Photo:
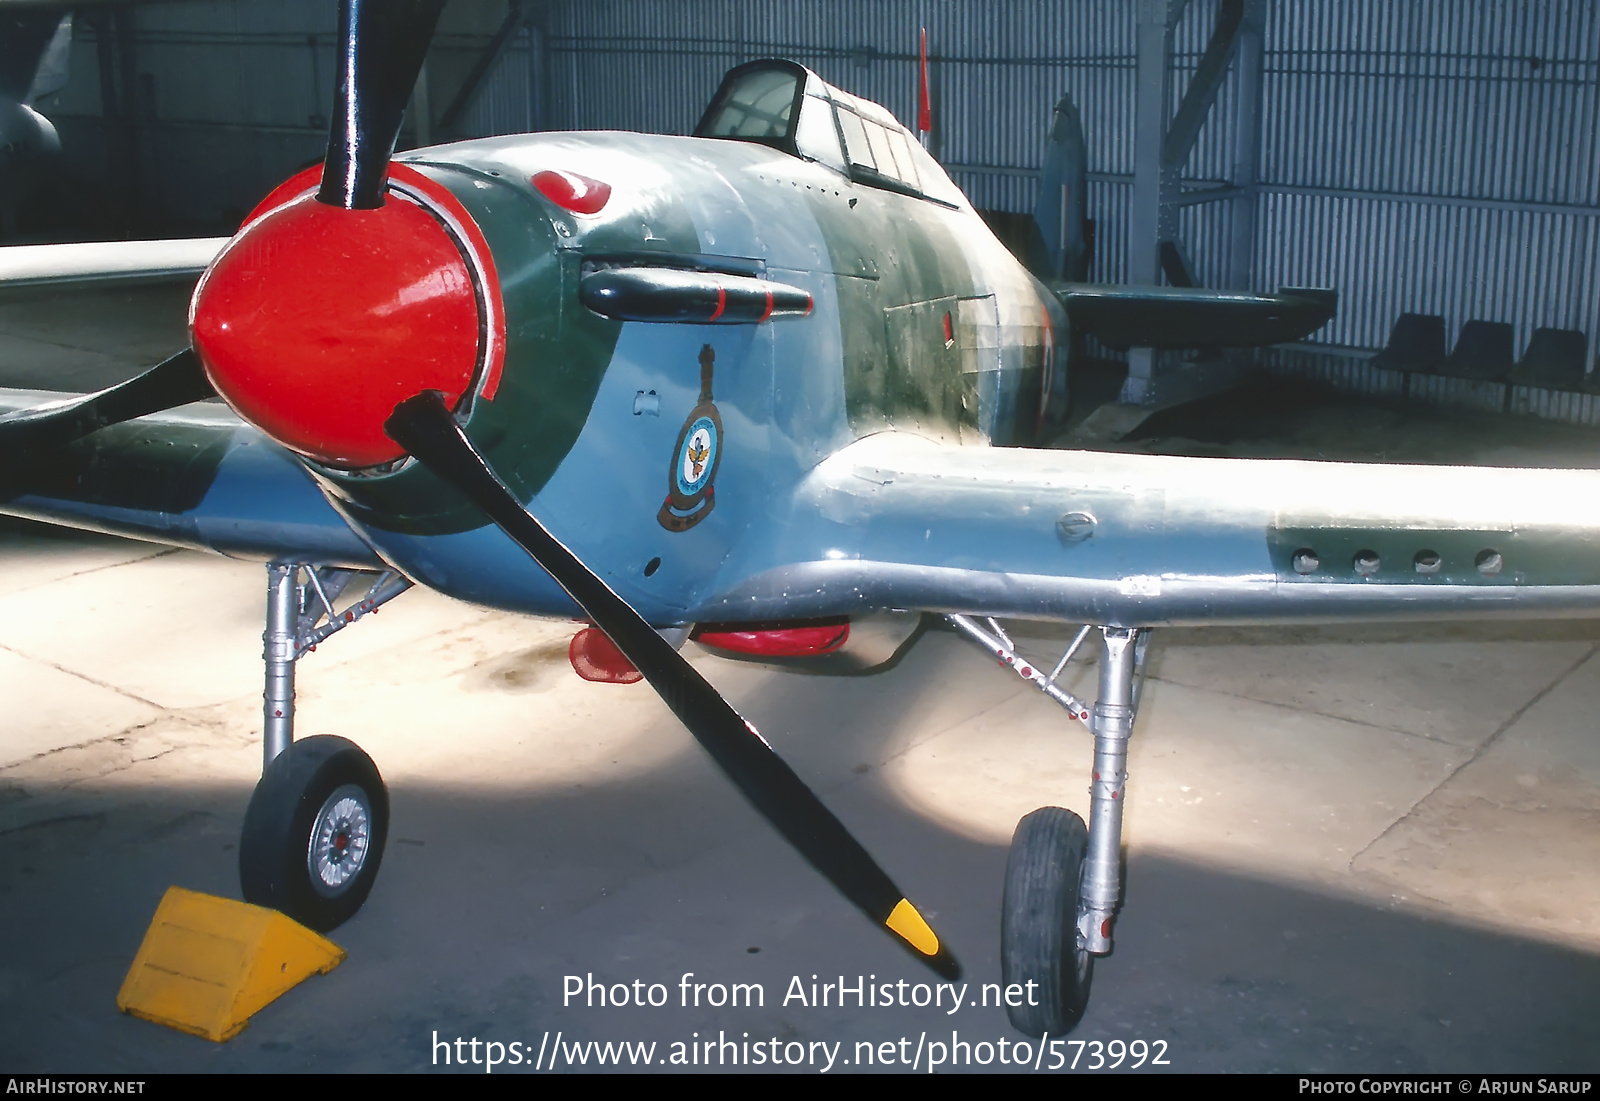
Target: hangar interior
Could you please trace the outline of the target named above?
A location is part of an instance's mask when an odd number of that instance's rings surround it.
[[[1340,289],[1336,318],[1304,344],[1259,355],[1262,365],[1356,392],[1487,411],[1513,410],[1578,424],[1600,424],[1593,383],[1595,333],[1600,332],[1596,65],[1600,65],[1598,17],[1585,4],[1427,3],[1396,5],[1353,0],[1104,0],[1006,5],[960,2],[753,4],[456,0],[447,10],[402,134],[402,146],[537,130],[596,129],[688,134],[727,68],[763,56],[787,56],[908,120],[916,118],[917,32],[928,30],[933,152],[980,210],[1027,215],[1039,204],[1039,164],[1056,99],[1068,94],[1084,120],[1093,244],[1088,279],[1097,282],[1171,282],[1266,291],[1301,285]],[[331,8],[311,0],[259,5],[192,2],[87,7],[75,19],[66,86],[39,105],[62,134],[62,179],[21,215],[25,238],[229,233],[276,181],[322,156],[337,35]]]
[[[1082,116],[1093,245],[1087,279],[1242,289],[1337,287],[1338,314],[1303,342],[1225,357],[1086,347],[1071,422],[1081,426],[1100,402],[1137,408],[1119,430],[1063,441],[1131,451],[1600,468],[1600,11],[1577,0],[1036,0],[998,5],[977,0],[449,0],[408,109],[401,148],[548,129],[690,133],[726,69],[757,57],[788,57],[909,122],[917,117],[918,31],[927,28],[932,154],[1001,231],[1044,206],[1039,167],[1056,100],[1067,94]],[[419,590],[327,646],[301,680],[302,722],[377,746],[401,816],[374,901],[338,935],[351,961],[265,1011],[242,1037],[218,1049],[115,1014],[111,996],[167,883],[237,894],[233,840],[260,766],[261,566],[12,521],[0,546],[0,668],[16,723],[0,760],[0,1065],[21,1070],[428,1069],[428,1035],[635,1037],[717,1032],[874,1039],[948,1024],[925,1015],[774,1006],[792,972],[882,970],[881,944],[703,763],[649,690],[578,682],[566,667],[570,624],[533,623]],[[1128,817],[1126,915],[1077,1039],[1165,1040],[1178,1070],[1594,1070],[1600,1002],[1600,748],[1600,629],[1585,620],[1483,625],[1160,630],[1130,770],[1144,803]],[[13,243],[227,235],[279,180],[323,158],[337,57],[336,4],[322,0],[173,0],[73,7],[65,83],[33,104],[61,138],[47,182],[16,199]],[[695,655],[694,664],[783,742],[793,764],[944,917],[976,983],[998,974],[995,904],[1014,822],[1038,804],[1077,806],[1090,755],[1050,703],[991,667],[950,631],[929,630],[887,672],[827,681]],[[78,392],[122,380],[185,344],[186,284],[0,301],[2,385]],[[700,971],[766,983],[763,1011],[573,1010],[558,993],[571,971],[630,979]],[[1033,623],[1012,629],[1042,657],[1072,632]],[[998,1036],[1008,1027],[998,1008],[962,1021]]]

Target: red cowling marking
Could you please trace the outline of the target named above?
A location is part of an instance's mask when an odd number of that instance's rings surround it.
[[[580,214],[591,215],[599,213],[611,197],[611,188],[609,184],[572,172],[557,170],[544,170],[531,177],[531,182],[547,198],[566,209]]]
[[[834,652],[844,645],[849,635],[849,623],[845,622],[825,625],[751,630],[711,630],[699,632],[693,637],[702,644],[714,648],[753,655],[791,657],[816,656]]]
[[[594,682],[627,684],[641,681],[642,675],[628,660],[605,633],[596,627],[588,627],[576,633],[569,646],[569,660],[575,672],[583,679]]]
[[[191,339],[213,384],[239,414],[282,445],[321,462],[342,467],[371,466],[396,460],[404,454],[382,429],[397,403],[426,389],[439,390],[453,406],[471,387],[480,362],[479,311],[473,268],[441,221],[442,214],[472,250],[490,319],[482,392],[491,398],[504,355],[504,322],[492,260],[478,229],[446,189],[403,165],[390,168],[395,187],[421,194],[437,211],[394,194],[377,210],[348,211],[315,202],[316,168],[300,174],[270,193],[200,281],[191,306]]]
[[[726,307],[726,289],[722,286],[718,284],[717,291],[717,305],[714,311],[708,320],[713,321],[717,320],[723,313]]]

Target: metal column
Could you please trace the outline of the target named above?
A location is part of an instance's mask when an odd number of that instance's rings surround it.
[[[1131,284],[1152,284],[1160,281],[1159,244],[1163,237],[1163,207],[1169,207],[1171,197],[1164,195],[1163,146],[1165,141],[1170,90],[1170,61],[1173,31],[1184,4],[1171,0],[1138,0],[1136,35],[1134,150],[1134,180],[1128,239],[1127,278]]]
[[[1208,44],[1169,124],[1172,36],[1183,6],[1171,0],[1141,0],[1136,31],[1136,89],[1134,151],[1135,180],[1129,236],[1128,281],[1135,283],[1157,283],[1164,272],[1173,285],[1193,285],[1194,279],[1178,235],[1178,211],[1185,198],[1181,188],[1181,173],[1191,155],[1201,129],[1214,104],[1238,47],[1247,36],[1254,43],[1254,72],[1242,75],[1252,84],[1248,114],[1252,120],[1259,109],[1261,64],[1258,0],[1222,0]],[[1248,128],[1253,138],[1235,148],[1235,173],[1254,177],[1256,125]]]
[[[413,87],[409,108],[414,135],[414,142],[417,147],[424,147],[432,145],[432,117],[429,96],[428,67],[425,58]]]
[[[1261,120],[1260,115],[1263,85],[1264,31],[1266,0],[1247,0],[1235,57],[1235,139],[1229,183],[1236,190],[1233,205],[1228,264],[1228,286],[1233,289],[1251,290],[1254,273],[1253,265],[1257,215]]]
[[[1170,121],[1172,36],[1185,7],[1183,0],[1138,0],[1135,54],[1134,180],[1127,261],[1129,283],[1155,284],[1165,280],[1176,287],[1198,284],[1178,233],[1178,214],[1184,204],[1239,195],[1237,187],[1212,189],[1220,194],[1183,193],[1181,176],[1241,43],[1249,43],[1249,71],[1241,74],[1250,87],[1237,106],[1249,119],[1248,134],[1234,149],[1233,175],[1251,183],[1241,200],[1244,216],[1236,220],[1237,239],[1230,243],[1230,278],[1237,268],[1247,282],[1253,247],[1254,188],[1261,72],[1261,10],[1266,0],[1221,0],[1207,47]],[[1153,412],[1231,388],[1242,376],[1242,358],[1235,356],[1195,363],[1182,361],[1177,353],[1134,347],[1128,351],[1129,372],[1117,405],[1096,411],[1077,431],[1083,439],[1116,439],[1130,431]]]
[[[1170,65],[1173,31],[1184,6],[1182,0],[1138,0],[1135,51],[1134,178],[1128,237],[1127,282],[1134,284],[1157,284],[1161,282],[1160,242],[1175,235],[1176,174],[1167,172],[1163,162],[1170,88]],[[1154,407],[1160,354],[1151,348],[1133,348],[1128,351],[1129,373],[1118,402],[1141,407]],[[1131,424],[1118,424],[1110,436],[1115,439],[1144,417],[1134,413]]]
[[[532,94],[534,100],[530,114],[531,130],[546,131],[553,128],[550,38],[550,5],[542,0],[529,5],[529,15],[526,21],[529,33],[533,67]]]

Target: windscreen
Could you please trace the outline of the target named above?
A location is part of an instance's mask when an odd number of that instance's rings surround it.
[[[713,115],[699,130],[699,136],[751,140],[772,144],[782,144],[788,138],[799,78],[794,72],[778,69],[757,69],[743,74],[727,91]]]

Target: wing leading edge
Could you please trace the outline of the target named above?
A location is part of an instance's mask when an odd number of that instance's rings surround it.
[[[1600,472],[1379,465],[1274,460],[1212,459],[939,445],[909,434],[883,433],[857,441],[818,466],[789,503],[784,520],[727,566],[722,590],[694,611],[703,620],[790,618],[897,608],[1090,622],[1129,627],[1234,623],[1600,615]]]
[[[68,286],[84,288],[193,280],[198,278],[229,238],[199,238],[193,239],[7,246],[0,249],[0,292],[23,288]]]
[[[370,569],[384,565],[326,500],[302,465],[219,404],[196,404],[102,428],[51,453],[50,461],[30,470],[0,472],[0,513],[253,560],[288,560]],[[0,390],[0,412],[33,409],[77,396],[36,391]]]

